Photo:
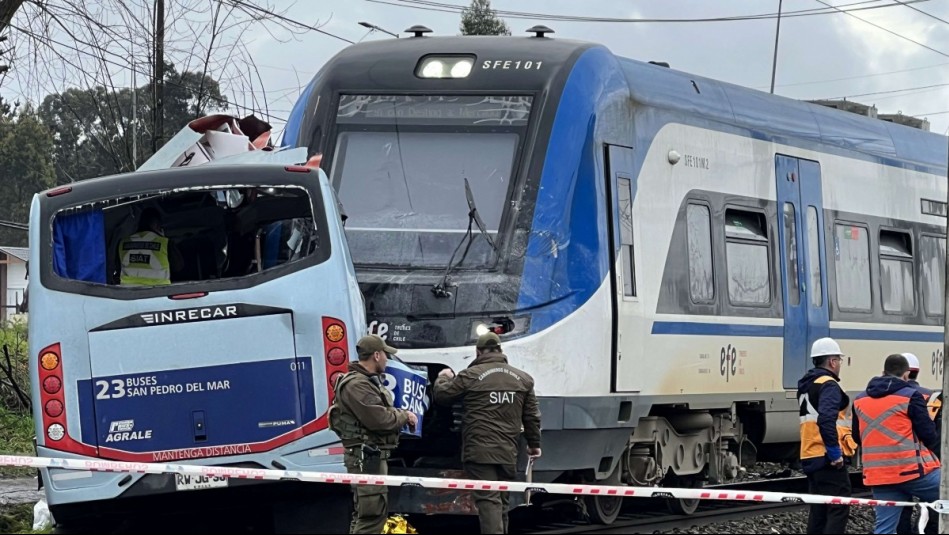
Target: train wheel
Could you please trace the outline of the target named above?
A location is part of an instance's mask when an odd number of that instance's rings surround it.
[[[696,499],[667,499],[667,508],[674,514],[683,515],[692,515],[698,508],[700,500]],[[671,487],[688,488],[701,488],[703,484],[702,480],[692,477],[685,476],[685,477],[674,476],[668,479],[666,485]]]
[[[623,503],[623,498],[614,496],[599,496],[584,496],[584,503],[591,523],[606,525],[614,523],[621,511]],[[598,480],[595,484],[612,485],[621,485],[620,470],[618,465],[615,471],[608,477],[602,480]]]

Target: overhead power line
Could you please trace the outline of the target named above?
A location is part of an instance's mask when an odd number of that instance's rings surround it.
[[[942,84],[937,84],[890,90],[886,90],[866,93],[835,97],[821,100],[837,100],[879,95],[898,93],[925,90],[949,86],[949,83],[940,83]]]
[[[920,13],[928,17],[932,18],[945,24],[949,24],[949,21],[946,20],[913,6],[909,5],[909,3],[899,0],[892,0],[895,2]]]
[[[153,74],[146,70],[141,70],[134,64],[125,64],[105,58],[105,54],[124,59],[121,55],[101,47],[96,48],[103,55],[97,56],[87,50],[82,50],[76,47],[44,35],[37,34],[27,29],[12,25],[10,27],[30,37],[60,46],[80,54],[90,55],[103,62],[127,70],[131,70],[148,78]],[[205,97],[222,105],[233,106],[236,110],[258,114],[278,121],[287,122],[286,118],[272,115],[263,110],[252,108],[228,101],[226,98],[205,94]],[[171,79],[164,79],[165,84],[194,91],[194,87],[175,82]]]
[[[727,22],[776,19],[778,12],[748,15],[696,18],[633,18],[597,17],[516,11],[495,9],[495,14],[508,18],[531,19],[550,21],[579,22],[634,23],[687,23],[710,22]],[[786,18],[833,14],[839,11],[845,12],[860,11],[897,7],[901,4],[888,4],[868,6],[864,4],[878,4],[880,0],[864,0],[841,5],[784,12],[780,16]],[[369,2],[390,5],[406,8],[455,13],[462,13],[468,6],[464,6],[430,0],[365,0]],[[908,0],[901,5],[923,2],[929,0]],[[838,9],[848,7],[852,9]]]
[[[351,40],[332,33],[315,26],[300,22],[300,21],[284,16],[262,7],[242,0],[218,0],[220,3],[229,2],[258,12],[302,28],[308,29],[334,38],[352,44],[356,43]]]
[[[842,10],[837,7],[828,4],[822,0],[816,0],[816,1],[837,11],[848,15],[897,37],[920,46],[945,57],[949,57],[949,54],[936,49],[918,41],[912,39],[889,29],[850,13],[850,10]],[[900,2],[896,4],[889,4],[892,6],[903,6],[910,7],[907,2]]]

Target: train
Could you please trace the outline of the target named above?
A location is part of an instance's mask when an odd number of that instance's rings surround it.
[[[533,480],[695,487],[729,481],[758,459],[794,460],[799,448],[797,382],[810,366],[809,346],[824,335],[837,339],[846,355],[841,376],[845,391],[860,392],[889,353],[911,351],[922,357],[921,384],[941,382],[945,275],[947,137],[917,129],[681,72],[661,62],[629,60],[598,44],[555,38],[545,26],[530,28],[528,36],[440,37],[417,25],[407,38],[361,43],[342,50],[319,70],[293,108],[281,142],[317,158],[337,192],[370,330],[398,348],[401,359],[434,375],[443,368],[465,368],[478,333],[496,331],[511,362],[534,376],[541,404],[544,454],[533,468]],[[430,407],[423,440],[403,442],[404,473],[444,474],[457,467],[457,408]],[[620,499],[602,496],[585,503],[592,521],[609,524],[618,516]],[[407,510],[452,512],[452,504],[396,501]],[[676,500],[672,509],[689,513],[697,503]]]

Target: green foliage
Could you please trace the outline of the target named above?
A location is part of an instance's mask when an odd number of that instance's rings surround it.
[[[460,28],[463,35],[469,36],[476,35],[511,35],[510,29],[504,21],[498,17],[496,13],[490,6],[490,0],[472,0],[471,5],[463,10]]]
[[[35,533],[32,531],[33,511],[33,504],[30,503],[26,504],[21,504],[0,510],[0,533]],[[39,533],[51,533],[53,529],[51,529]]]
[[[53,152],[53,137],[50,132],[40,121],[36,113],[31,107],[15,110],[4,104],[0,104],[0,219],[24,223],[28,221],[30,205],[34,193],[55,185],[55,171],[50,156]],[[0,245],[9,246],[27,246],[28,236],[25,231],[0,227]]]
[[[86,89],[71,88],[61,93],[47,95],[38,111],[42,121],[55,135],[56,183],[63,184],[83,179],[131,171],[152,155],[154,93],[150,84],[135,88],[135,120],[132,119],[132,89],[126,88],[115,91],[103,86]],[[227,106],[227,100],[222,96],[219,83],[209,76],[194,72],[178,73],[172,64],[166,64],[164,91],[164,130],[162,138],[167,141],[191,120]],[[133,167],[133,131],[135,136],[136,156]]]
[[[23,322],[9,322],[0,328],[0,409],[21,413],[30,413],[30,379],[28,363],[27,324]]]
[[[26,455],[34,455],[33,441],[34,433],[33,420],[29,413],[10,411],[0,406],[0,452],[5,454]]]
[[[0,453],[7,454],[33,456],[35,452],[33,441],[35,433],[32,417],[28,411],[14,412],[0,405]],[[36,474],[36,470],[32,468],[0,466],[0,479],[7,477],[31,477]],[[0,533],[8,533],[10,532],[0,528]]]

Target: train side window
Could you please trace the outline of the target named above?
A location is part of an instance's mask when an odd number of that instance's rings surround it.
[[[807,223],[808,257],[810,261],[808,266],[809,280],[809,289],[811,304],[816,307],[822,307],[823,301],[821,278],[820,251],[819,234],[819,221],[817,209],[813,206],[808,206],[807,213]]]
[[[911,236],[907,233],[887,230],[881,230],[879,250],[880,260],[880,272],[883,310],[890,313],[911,314],[915,313],[915,294],[913,253]]]
[[[838,223],[835,229],[835,247],[837,300],[839,309],[853,311],[870,312],[872,303],[870,276],[868,230],[864,227]]]
[[[761,213],[729,209],[725,213],[726,258],[729,298],[732,304],[738,305],[764,306],[771,302],[771,283],[769,259],[769,244],[765,219]]]
[[[800,304],[800,296],[798,247],[796,231],[796,213],[793,203],[785,203],[783,211],[783,219],[785,242],[784,246],[787,269],[788,291],[788,298],[791,305],[796,306]]]
[[[693,302],[710,302],[714,300],[714,286],[710,215],[709,209],[706,205],[689,204],[687,208],[687,228],[690,288],[690,295]]]
[[[634,262],[631,182],[630,178],[618,177],[618,202],[620,221],[621,238],[622,272],[625,296],[636,296],[636,291],[635,271]]]
[[[927,316],[942,317],[945,311],[944,298],[946,247],[946,239],[924,234],[919,241],[919,253],[921,268],[921,286],[925,310]]]

